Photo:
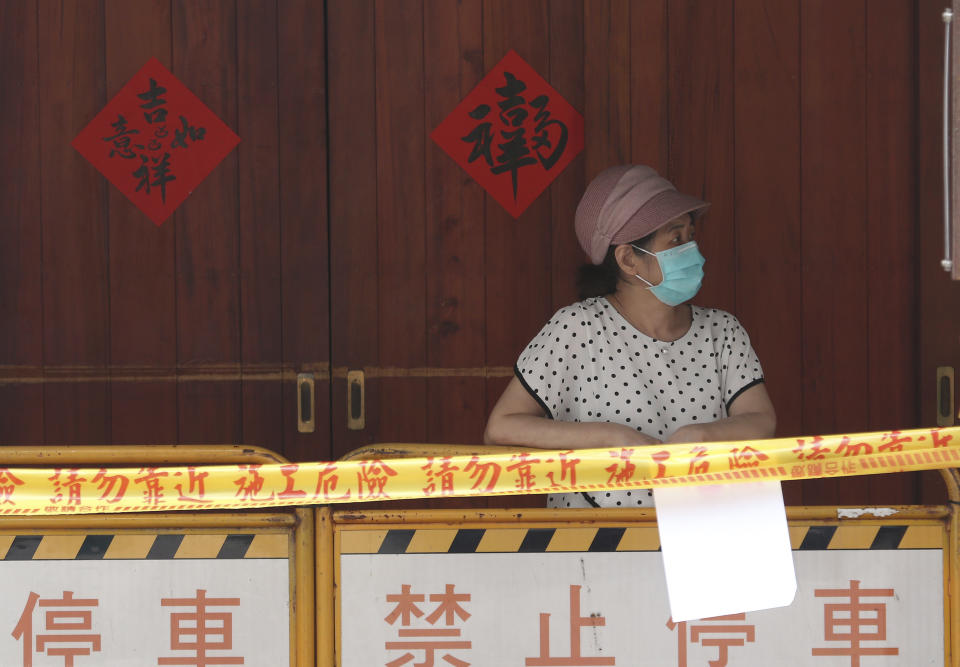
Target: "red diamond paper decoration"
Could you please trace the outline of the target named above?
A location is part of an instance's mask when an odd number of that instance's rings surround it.
[[[230,153],[240,140],[223,122],[154,57],[127,83],[107,105],[74,139],[72,146],[80,153],[157,225],[162,224],[211,171]]]
[[[446,152],[516,219],[584,148],[584,118],[512,49],[432,133],[431,138]]]

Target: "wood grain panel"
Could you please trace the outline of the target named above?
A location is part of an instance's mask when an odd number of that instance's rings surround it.
[[[236,150],[238,166],[238,211],[240,266],[240,357],[244,364],[281,363],[282,353],[281,245],[278,97],[278,3],[265,0],[237,3],[237,133],[242,139]],[[284,433],[282,413],[282,381],[245,381],[241,388],[242,440],[245,444],[264,446],[278,452],[284,452]],[[294,35],[284,34],[283,39],[293,41]],[[293,9],[287,5],[282,12],[287,13]]]
[[[549,194],[544,193],[516,220],[490,197],[486,197],[485,262],[484,275],[487,287],[486,316],[487,327],[486,360],[488,366],[512,366],[522,350],[552,315],[550,293],[551,287],[550,254],[552,246],[550,222],[552,210]],[[489,71],[513,48],[529,65],[543,76],[549,72],[548,4],[539,0],[519,3],[506,0],[491,0],[484,3],[484,70]],[[487,414],[502,391],[503,382],[488,381]]]
[[[586,139],[585,156],[586,182],[590,181],[601,171],[612,166],[629,163],[631,156],[631,95],[630,4],[622,0],[594,0],[585,7],[583,22],[584,95],[585,135]]]
[[[652,166],[661,174],[667,174],[669,167],[669,90],[667,0],[636,0],[630,4],[630,118],[631,162]]]
[[[109,228],[110,360],[115,365],[175,367],[176,361],[175,228],[172,219],[158,227],[113,186],[108,185]],[[105,41],[107,98],[111,99],[150,58],[156,57],[169,69],[171,61],[170,1],[166,0],[133,3],[121,0],[107,0],[105,7]],[[126,444],[175,443],[177,439],[176,383],[146,381],[111,385],[112,441]]]
[[[550,255],[553,247],[551,226],[552,206],[550,195],[545,192],[516,220],[490,197],[486,197],[485,261],[487,335],[485,355],[487,366],[513,366],[521,351],[552,315]],[[507,0],[487,0],[484,4],[484,71],[490,71],[511,48],[544,78],[549,78],[550,46],[548,3],[539,0],[528,2],[511,2]],[[505,387],[505,379],[487,380],[487,415]],[[488,504],[495,507],[519,504],[517,498],[490,498]]]
[[[484,363],[484,280],[478,268],[484,265],[484,196],[482,188],[452,161],[446,153],[429,138],[429,134],[483,78],[482,41],[482,3],[478,0],[455,4],[440,0],[425,0],[423,10],[423,43],[425,135],[425,199],[427,366],[441,368],[482,367]],[[481,443],[486,417],[485,381],[479,377],[459,378],[432,378],[427,381],[426,406],[427,442]]]
[[[379,288],[377,261],[377,158],[374,11],[372,0],[331,0],[327,6],[328,37],[329,157],[330,198],[329,203],[330,262],[331,364],[353,368],[378,365],[379,328],[378,314]],[[331,427],[334,458],[373,441],[378,431],[379,418],[376,410],[367,409],[365,431],[347,431],[346,382],[336,379],[331,386]],[[367,406],[378,406],[379,394],[377,382],[366,383]]]
[[[918,371],[913,384],[919,399],[917,420],[920,426],[933,426],[937,424],[936,395],[936,367],[943,365],[960,369],[960,341],[958,337],[957,315],[960,311],[960,283],[951,281],[940,265],[944,250],[943,228],[942,123],[943,37],[944,30],[941,15],[946,3],[931,0],[919,0],[917,7],[917,117],[916,121],[917,161],[917,198],[916,219],[918,251],[916,274],[918,283],[917,298],[920,328],[919,332]],[[920,499],[922,503],[940,503],[945,497],[944,486],[937,471],[921,474]]]
[[[802,435],[801,414],[803,364],[801,302],[800,224],[799,13],[799,0],[772,5],[762,0],[739,0],[735,8],[736,40],[734,46],[735,151],[736,285],[737,312],[763,365],[767,388],[777,412],[779,436]],[[800,504],[800,484],[783,485],[788,504]]]
[[[577,269],[587,260],[575,235],[574,219],[576,208],[586,184],[586,155],[582,153],[564,169],[551,186],[551,277],[552,311],[577,301],[576,282]],[[585,70],[583,66],[586,47],[584,40],[585,6],[581,0],[554,0],[548,4],[550,28],[550,65],[548,81],[579,113],[584,113],[586,94]],[[492,498],[487,501],[489,506],[540,507],[545,506],[545,496],[513,496],[508,503],[503,499]],[[488,381],[488,390],[493,383]]]
[[[109,362],[108,244],[106,180],[71,147],[70,142],[105,105],[104,52],[104,2],[71,3],[39,2],[40,193],[43,254],[43,339],[45,364],[80,364],[104,367]],[[44,388],[45,437],[47,442],[108,444],[110,437],[109,386],[101,382],[47,384]]]
[[[178,362],[183,365],[200,362],[240,362],[238,213],[237,194],[237,152],[236,148],[202,182],[173,216],[176,225]],[[173,73],[229,127],[237,131],[237,108],[236,9],[233,3],[213,2],[186,2],[176,0],[173,4]],[[184,382],[178,384],[178,403],[179,441],[185,443],[237,443],[241,436],[241,384],[234,382]]]
[[[282,260],[283,360],[293,365],[330,361],[330,325],[327,172],[327,83],[324,64],[325,44],[324,10],[321,4],[307,0],[280,3],[280,65],[279,69],[280,119],[280,171]],[[283,385],[283,421],[284,453],[292,460],[329,459],[332,455],[330,443],[330,381],[317,377],[315,381],[315,433],[303,434],[297,433],[295,383]]]
[[[554,181],[550,189],[552,214],[551,219],[552,250],[551,255],[551,279],[552,309],[556,310],[577,301],[576,276],[578,267],[587,260],[575,235],[574,218],[576,208],[585,185],[586,158],[582,152]],[[548,81],[564,99],[582,114],[584,110],[585,99],[583,22],[584,8],[583,0],[561,0],[549,3],[550,39],[550,65]]]
[[[867,229],[865,234],[868,272],[868,380],[865,384],[869,389],[868,428],[873,431],[910,428],[917,425],[918,396],[913,388],[917,367],[916,274],[917,228],[911,224],[916,212],[915,179],[915,110],[913,102],[916,88],[915,34],[914,5],[894,0],[880,0],[866,3],[866,175]],[[909,504],[917,501],[917,473],[869,477],[869,492],[872,502],[888,504]]]
[[[731,0],[704,3],[693,0],[669,2],[668,22],[669,26],[669,177],[678,189],[712,202],[706,220],[698,232],[698,243],[706,260],[704,285],[694,301],[699,305],[721,308],[735,313],[735,238],[733,166],[733,6]]]
[[[0,171],[0,197],[4,210],[4,222],[0,227],[0,323],[0,364],[41,366],[43,359],[42,312],[42,268],[40,176],[39,146],[40,142],[38,81],[38,34],[36,2],[0,3],[0,124],[5,130],[0,136],[0,153],[6,157]],[[0,444],[41,444],[43,440],[43,386],[0,385]]]
[[[804,347],[803,429],[807,434],[865,431],[868,424],[868,393],[863,389],[868,376],[867,299],[865,163],[865,9],[863,0],[812,0],[801,3],[801,92],[802,166],[801,177]],[[861,476],[840,481],[818,480],[805,486],[804,501],[808,504],[863,502],[869,483]]]
[[[378,140],[377,165],[377,199],[380,338],[378,342],[380,362],[383,366],[413,367],[423,365],[426,359],[426,265],[424,166],[426,133],[424,125],[423,4],[418,0],[402,3],[380,0],[375,3],[376,73],[376,129]],[[379,437],[386,441],[424,441],[426,437],[426,380],[418,378],[385,378],[380,381],[379,405],[366,404],[380,414]]]

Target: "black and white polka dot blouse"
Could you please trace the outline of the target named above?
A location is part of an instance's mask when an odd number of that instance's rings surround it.
[[[567,421],[600,421],[622,423],[657,439],[665,439],[681,426],[726,418],[730,405],[743,391],[763,381],[762,368],[743,327],[733,315],[723,311],[692,306],[692,325],[684,335],[673,342],[653,339],[634,328],[603,296],[579,302],[558,311],[520,355],[514,372],[551,419]],[[548,496],[548,507],[653,506],[652,492],[647,489],[576,494],[556,494]]]

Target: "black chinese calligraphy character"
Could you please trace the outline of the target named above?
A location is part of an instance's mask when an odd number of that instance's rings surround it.
[[[152,167],[154,180],[149,184],[153,186],[159,186],[161,190],[161,199],[165,204],[165,199],[166,183],[176,180],[176,177],[169,173],[170,168],[169,163],[170,154],[165,152],[162,158],[154,157],[151,159],[155,166]]]
[[[504,99],[497,104],[501,110],[500,119],[506,125],[514,127],[520,127],[529,114],[523,107],[525,100],[520,94],[526,90],[526,84],[517,78],[509,72],[503,72],[506,80],[505,85],[494,90]]]
[[[489,122],[480,123],[465,136],[461,138],[462,141],[474,144],[467,162],[471,163],[479,157],[483,157],[489,166],[493,167],[493,160],[491,154],[491,145],[493,137],[492,127],[492,123]],[[475,120],[481,120],[486,117],[490,110],[489,105],[481,104],[467,114]]]
[[[186,138],[188,137],[193,141],[200,141],[204,139],[205,135],[205,128],[197,128],[190,126],[187,120],[184,116],[179,116],[183,126],[181,130],[174,130],[174,139],[171,144],[171,149],[179,147],[187,148]]]
[[[116,133],[112,137],[102,137],[103,142],[112,142],[114,147],[110,152],[108,157],[112,157],[117,153],[123,158],[130,159],[136,157],[134,153],[130,148],[130,135],[139,133],[139,130],[128,129],[126,120],[123,116],[118,114],[118,119],[110,125]]]
[[[516,200],[518,188],[518,170],[523,167],[537,163],[536,159],[531,156],[526,140],[525,129],[522,124],[529,114],[523,107],[525,100],[519,93],[526,91],[526,84],[508,72],[504,72],[506,83],[495,91],[504,99],[497,104],[501,110],[500,119],[506,126],[517,128],[513,130],[501,130],[500,134],[504,141],[496,146],[501,150],[496,159],[497,165],[490,170],[495,175],[507,172],[511,172],[514,199]]]
[[[478,120],[485,118],[488,113],[489,113],[490,109],[489,105],[481,104],[467,114],[472,118]]]
[[[135,178],[140,179],[134,192],[138,192],[142,189],[145,189],[145,194],[150,195],[150,185],[148,165],[148,157],[144,155],[139,155],[142,163],[132,174]]]
[[[557,162],[564,152],[567,144],[568,132],[566,125],[559,120],[550,118],[550,113],[546,108],[549,103],[549,98],[545,95],[540,95],[530,102],[530,106],[537,109],[534,119],[536,123],[533,139],[533,149],[545,170],[551,169]],[[551,144],[547,128],[551,126],[557,127],[559,135],[556,139],[555,145]],[[546,156],[540,151],[542,147],[554,149]]]
[[[135,193],[143,189],[148,196],[151,190],[151,186],[159,186],[161,190],[161,198],[163,203],[165,203],[166,184],[171,181],[176,180],[176,176],[170,174],[169,153],[164,153],[163,157],[155,157],[149,158],[145,155],[140,155],[141,165],[131,174],[139,180]],[[148,168],[149,162],[153,162],[153,166]],[[153,179],[151,180],[151,169]]]
[[[165,88],[158,86],[154,78],[150,78],[149,82],[150,86],[148,90],[137,95],[141,99],[145,100],[145,103],[140,105],[141,108],[146,110],[143,115],[148,123],[163,122],[166,120],[167,112],[167,108],[155,108],[167,104],[166,100],[160,97],[167,92]]]

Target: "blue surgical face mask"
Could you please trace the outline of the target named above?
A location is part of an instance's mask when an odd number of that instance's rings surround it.
[[[662,302],[670,306],[676,306],[693,298],[700,289],[704,275],[703,268],[705,261],[694,240],[677,247],[654,253],[640,247],[631,245],[637,250],[653,256],[657,259],[663,278],[659,284],[655,285],[638,275],[634,276],[648,285],[648,289]]]

